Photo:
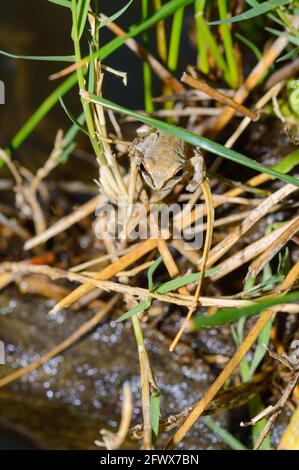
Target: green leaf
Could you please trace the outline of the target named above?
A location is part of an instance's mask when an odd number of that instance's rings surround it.
[[[274,9],[279,7],[290,3],[290,0],[269,0],[259,4],[255,3],[254,7],[244,12],[239,15],[221,20],[207,23],[209,25],[220,25],[242,21],[247,20],[264,14]]]
[[[156,270],[161,263],[162,262],[162,258],[161,256],[149,267],[148,272],[148,287],[150,292],[153,291],[154,287],[153,279],[153,275]]]
[[[58,5],[61,6],[69,8],[71,8],[71,1],[69,0],[47,0],[50,2]]]
[[[282,56],[278,59],[276,60],[277,64],[279,62],[285,61],[291,59],[292,59],[298,55],[299,51],[299,47],[296,47],[294,48]]]
[[[100,22],[99,28],[105,27],[106,26],[110,23],[115,21],[118,18],[128,9],[131,4],[133,0],[130,0],[126,5],[114,14],[107,18],[101,21]]]
[[[299,149],[294,150],[294,151],[282,158],[282,160],[275,164],[272,168],[281,173],[288,174],[295,166],[299,165]]]
[[[257,344],[252,361],[251,362],[249,370],[249,377],[253,376],[258,366],[262,360],[265,355],[267,351],[266,347],[268,346],[270,338],[272,324],[272,320],[269,320],[269,321],[265,326],[259,336]]]
[[[196,272],[198,273],[194,273],[183,276],[179,278],[173,279],[164,283],[155,289],[155,293],[156,292],[160,294],[165,294],[171,291],[174,291],[183,286],[190,284],[190,283],[198,281],[200,273]],[[219,268],[212,268],[214,269],[207,270],[205,273],[205,277],[208,277],[217,272]]]
[[[284,37],[288,39],[288,41],[296,46],[299,46],[299,37],[296,36],[283,31],[278,30],[273,28],[267,27],[265,29],[275,35],[276,35],[280,37]]]
[[[160,393],[157,391],[155,391],[151,394],[150,399],[150,410],[151,420],[152,436],[153,444],[155,445],[157,439],[159,434],[159,430],[160,410]]]
[[[294,184],[299,187],[299,179],[289,176],[265,166],[237,152],[207,138],[193,133],[187,130],[139,113],[121,106],[105,99],[92,94],[90,94],[87,100],[121,113],[133,117],[150,126],[164,131],[178,138],[187,142],[192,145],[203,149],[232,161],[260,172],[268,174],[288,183]]]
[[[299,291],[296,291],[286,295],[259,301],[252,305],[239,308],[227,308],[219,310],[215,315],[207,316],[198,316],[194,317],[193,321],[197,329],[219,325],[220,325],[236,321],[243,317],[248,317],[259,313],[267,308],[275,305],[279,305],[285,303],[294,302],[299,300]]]
[[[150,299],[144,299],[144,300],[134,307],[127,312],[120,316],[116,321],[117,322],[121,322],[130,318],[134,315],[135,315],[149,308],[151,305],[152,300]],[[150,267],[148,270],[148,282],[149,292],[153,291],[154,287],[153,278],[153,274],[160,264],[162,260],[162,257],[159,257]]]
[[[247,46],[251,49],[258,61],[259,60],[260,60],[262,56],[262,53],[256,45],[246,37],[240,34],[241,33],[236,33],[236,37],[240,40]]]
[[[60,103],[63,109],[71,121],[76,127],[77,125],[78,130],[81,130],[84,134],[89,135],[87,130],[78,122],[74,116],[70,113],[66,107],[62,98],[59,99]]]
[[[151,304],[151,301],[147,299],[142,300],[139,304],[135,306],[127,312],[120,316],[116,321],[118,323],[124,321],[141,312],[149,308]]]
[[[247,450],[247,448],[238,440],[231,434],[220,426],[210,418],[207,418],[207,417],[203,419],[204,424],[211,430],[221,438],[223,442],[227,444],[231,449],[236,450]]]
[[[77,8],[78,32],[78,38],[80,39],[83,33],[85,26],[87,18],[89,6],[90,4],[90,0],[79,0]]]
[[[179,278],[168,281],[161,285],[155,288],[152,277],[154,272],[162,261],[160,256],[150,267],[148,271],[148,276],[149,292],[155,292],[159,294],[164,294],[191,283],[197,281],[199,278],[199,273],[190,274]],[[119,317],[115,322],[121,322],[130,318],[134,315],[143,311],[149,308],[151,304],[151,299],[145,299],[130,310]],[[205,277],[209,276],[215,273],[219,268],[214,268],[205,272]]]
[[[14,59],[20,59],[38,61],[46,61],[67,62],[73,62],[76,60],[75,59],[74,55],[58,56],[41,56],[21,55],[14,54],[1,50],[0,49],[0,54]]]
[[[74,123],[65,135],[63,139],[63,146],[65,147],[71,144],[76,136],[78,132],[78,125]],[[85,116],[83,112],[76,118],[76,123],[78,123],[82,126],[84,125],[85,121]]]

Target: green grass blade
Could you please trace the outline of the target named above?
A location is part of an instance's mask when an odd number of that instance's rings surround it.
[[[128,9],[131,4],[133,0],[130,0],[125,6],[115,13],[109,17],[101,21],[100,20],[100,25],[99,27],[101,28],[108,25],[109,23],[113,22],[117,19]]]
[[[239,79],[238,74],[238,68],[236,60],[236,55],[234,51],[230,25],[226,24],[221,25],[222,30],[224,50],[226,58],[227,66],[227,79],[229,83],[232,88],[237,88]],[[227,7],[226,0],[218,0],[218,7],[220,19],[223,19],[227,18]]]
[[[146,112],[150,113],[154,111],[154,105],[152,93],[152,71],[150,66],[147,61],[143,61],[143,77],[144,99],[144,107]],[[149,0],[142,0],[141,6],[142,10],[142,20],[144,21],[148,18],[149,14]],[[142,36],[143,42],[146,49],[149,49],[149,35],[147,30]]]
[[[162,257],[160,257],[149,267],[148,272],[148,286],[150,293],[154,288],[153,275],[156,270],[161,263],[162,261]]]
[[[197,135],[187,130],[142,114],[126,108],[95,95],[89,95],[88,100],[97,104],[100,104],[107,108],[126,115],[133,117],[150,126],[165,131],[174,136],[183,140],[196,147],[199,147],[214,154],[221,156],[227,159],[260,172],[268,174],[285,182],[293,184],[299,187],[299,179],[284,174],[271,168],[265,166],[237,152],[211,140],[205,137]]]
[[[199,69],[202,73],[207,74],[210,68],[209,65],[207,49],[207,43],[206,38],[204,32],[204,28],[208,29],[204,21],[203,17],[206,0],[195,0],[195,23],[197,39],[198,54],[197,63]]]
[[[276,63],[289,60],[294,58],[298,56],[299,52],[299,47],[296,47],[285,54],[275,61],[278,62]]]
[[[250,19],[264,14],[274,9],[279,7],[290,3],[290,0],[269,0],[255,6],[252,8],[244,12],[239,15],[221,20],[207,23],[207,24],[212,25],[220,25],[238,22]]]
[[[66,107],[64,102],[62,98],[59,99],[61,100],[59,100],[62,107],[68,117],[73,124],[73,125],[77,126],[78,130],[80,130],[85,134],[88,136],[89,135],[87,129],[86,129],[78,122],[77,122],[75,117],[70,113]]]
[[[181,287],[185,286],[191,283],[198,281],[200,273],[192,273],[166,282],[156,288],[155,291],[156,292],[160,294],[165,294],[176,290]],[[205,277],[208,277],[217,272],[218,268],[215,268],[205,271]]]
[[[249,371],[249,377],[253,376],[258,366],[262,360],[265,355],[267,351],[266,347],[268,346],[270,338],[272,324],[272,320],[270,320],[265,326],[259,336],[257,344],[252,361],[251,360]]]
[[[267,27],[265,29],[273,34],[278,36],[287,38],[289,42],[295,45],[295,46],[299,46],[299,37],[296,36],[283,31],[278,30],[273,28]]]
[[[151,303],[149,300],[145,299],[125,313],[120,316],[116,321],[117,323],[122,322],[143,311],[149,308],[151,304]]]
[[[212,431],[220,437],[224,443],[226,443],[231,449],[236,450],[247,450],[247,448],[238,440],[231,434],[220,426],[214,421],[210,418],[204,418],[203,421],[205,425],[206,426]]]
[[[0,50],[0,55],[2,55],[6,56],[10,58],[17,59],[29,60],[38,61],[43,61],[68,62],[72,62],[76,61],[74,55],[56,56],[41,56],[21,55],[13,54],[6,51]]]
[[[168,61],[168,67],[172,72],[176,71],[178,63],[179,53],[180,49],[180,45],[182,34],[182,29],[184,14],[184,7],[176,11],[173,17],[169,46]]]
[[[243,317],[248,317],[259,313],[269,307],[286,303],[295,302],[299,300],[299,291],[296,291],[289,294],[256,302],[255,304],[249,306],[238,308],[227,308],[219,310],[215,315],[209,316],[200,316],[194,317],[193,321],[197,329],[219,325],[220,325],[236,321]]]
[[[63,146],[67,146],[71,144],[76,136],[79,130],[77,125],[73,124],[65,135],[63,139]],[[79,125],[83,126],[85,121],[85,117],[83,112],[76,118],[76,122],[80,124]]]
[[[160,393],[157,391],[153,391],[155,392],[151,393],[150,400],[150,411],[151,417],[152,439],[154,446],[155,444],[159,434],[160,408]]]
[[[259,60],[260,60],[263,54],[262,53],[256,45],[246,37],[240,34],[241,33],[236,33],[236,37],[241,41],[250,49],[251,49],[258,61]]]
[[[72,74],[48,96],[31,116],[19,130],[16,134],[12,139],[11,142],[6,150],[10,154],[18,148],[32,132],[37,126],[41,121],[59,100],[60,96],[64,96],[77,82],[77,78],[76,74]],[[0,165],[4,163],[0,159]]]
[[[80,39],[83,33],[85,26],[87,18],[89,6],[90,4],[90,0],[79,0],[77,7],[77,12],[78,26],[77,24],[78,30],[78,35],[79,39]]]
[[[61,6],[69,8],[71,8],[71,0],[47,0],[50,2],[58,5]]]
[[[297,149],[292,152],[284,157],[281,161],[275,164],[272,168],[281,173],[289,173],[295,166],[299,165],[299,149]]]

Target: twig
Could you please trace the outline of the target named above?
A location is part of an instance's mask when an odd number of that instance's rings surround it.
[[[269,263],[274,256],[283,248],[290,239],[299,229],[299,216],[298,216],[285,226],[284,226],[282,231],[269,247],[250,265],[248,271],[247,276],[249,275],[255,278],[267,263]]]
[[[156,240],[150,240],[145,241],[141,244],[132,252],[130,252],[99,272],[96,279],[109,279],[119,272],[123,270],[149,252],[156,248]],[[70,305],[76,301],[81,297],[94,289],[94,287],[91,283],[87,282],[76,289],[69,295],[55,306],[51,311],[51,313],[55,313]]]
[[[221,103],[229,106],[234,109],[241,114],[246,116],[253,121],[257,120],[259,116],[256,112],[252,111],[241,104],[225,95],[216,89],[213,88],[206,83],[202,80],[193,77],[184,72],[182,76],[181,81],[187,84],[192,87],[197,89],[205,93],[215,100],[219,101]]]
[[[213,209],[211,190],[208,181],[204,181],[201,186],[204,196],[207,209],[207,228],[204,247],[203,254],[201,260],[201,264],[200,275],[196,290],[193,298],[192,303],[184,320],[176,336],[171,344],[169,348],[170,352],[174,350],[177,344],[186,328],[188,323],[192,316],[194,311],[197,306],[200,295],[206,267],[212,241],[213,234],[214,218],[214,207]]]

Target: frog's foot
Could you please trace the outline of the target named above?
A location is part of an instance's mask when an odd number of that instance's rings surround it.
[[[204,160],[199,148],[194,149],[194,156],[189,159],[188,163],[189,169],[191,176],[189,183],[186,187],[187,190],[193,193],[206,178],[206,172]]]

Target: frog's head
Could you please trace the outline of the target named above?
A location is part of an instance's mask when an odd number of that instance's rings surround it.
[[[180,163],[168,163],[172,160],[167,160],[168,165],[163,165],[164,162],[160,160],[156,161],[152,158],[146,158],[141,160],[139,167],[143,178],[149,187],[155,191],[170,191],[175,185],[181,181],[184,175],[184,165]]]

